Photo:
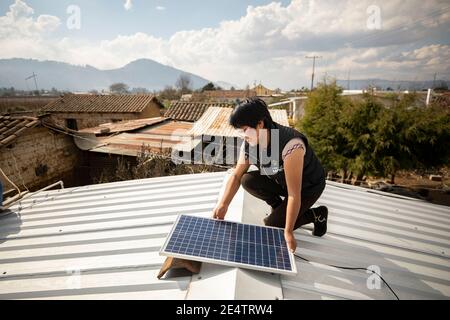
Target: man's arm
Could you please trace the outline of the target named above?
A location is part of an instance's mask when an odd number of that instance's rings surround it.
[[[213,212],[213,217],[219,219],[223,219],[226,214],[228,207],[239,188],[241,183],[241,179],[243,175],[247,172],[250,166],[249,161],[245,156],[244,152],[242,147],[240,154],[237,164],[228,180],[222,197],[217,204]]]
[[[294,226],[298,216],[301,206],[301,190],[303,166],[304,152],[305,152],[303,148],[292,149],[291,151],[284,161],[284,167],[288,193],[288,197],[286,213],[286,221],[284,235],[289,249],[294,252],[296,248],[296,241],[293,232]]]

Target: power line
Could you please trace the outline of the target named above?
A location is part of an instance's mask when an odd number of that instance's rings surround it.
[[[377,275],[386,285],[396,298],[398,300],[400,300],[398,296],[395,292],[383,277],[375,271],[367,268],[361,267],[353,267],[341,266],[326,264],[317,262],[313,262],[315,263],[340,269],[347,270],[361,270],[372,272],[372,273]],[[311,263],[311,261],[295,253],[294,252],[294,256],[309,263]]]

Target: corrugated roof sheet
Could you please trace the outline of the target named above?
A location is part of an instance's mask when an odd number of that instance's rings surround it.
[[[39,119],[34,117],[20,116],[0,116],[0,148],[5,147],[13,142],[28,129],[36,126],[40,123]]]
[[[185,299],[191,278],[189,275],[158,280],[156,276],[165,258],[159,255],[158,251],[178,214],[203,214],[211,212],[217,200],[225,172],[164,177],[94,185],[38,193],[11,208],[14,214],[1,219],[0,230],[0,299]]]
[[[197,121],[204,113],[209,107],[232,107],[232,104],[222,103],[215,103],[193,102],[184,102],[180,101],[171,105],[167,111],[164,116],[169,117],[175,120],[186,121]]]
[[[174,145],[186,140],[189,136],[189,131],[192,127],[192,123],[188,122],[171,121],[162,124],[141,129],[136,132],[130,133],[123,133],[99,140],[101,146],[91,149],[89,151],[123,155],[136,156],[141,150],[144,144],[151,152],[161,152],[170,151]]]
[[[382,275],[401,299],[450,299],[450,208],[418,200],[327,181],[327,187],[316,205],[326,205],[329,209],[328,233],[322,238],[313,237],[309,231],[302,229],[296,232],[298,247],[297,253],[313,262],[352,267],[367,267],[374,265],[379,267]],[[298,260],[297,265],[299,272],[296,277],[282,277],[284,299],[396,299],[383,283],[379,289],[369,289],[367,285],[368,277],[372,274],[362,271],[336,269],[319,264],[313,264]]]
[[[50,103],[43,108],[43,111],[50,112],[78,112],[91,113],[95,112],[104,113],[113,113],[117,112],[122,113],[129,113],[142,112],[152,101],[162,108],[163,106],[154,95],[143,94],[133,95],[99,95],[79,94],[81,95],[68,94]]]
[[[210,107],[203,115],[194,125],[190,133],[195,136],[206,135],[214,136],[235,137],[239,137],[237,130],[232,127],[229,123],[229,119],[233,110],[232,108],[224,108]],[[289,126],[286,110],[268,109],[274,121],[280,124],[285,126]]]
[[[0,299],[68,298],[99,299],[182,299],[187,297],[188,287],[194,297],[211,296],[206,292],[192,292],[191,276],[173,277],[157,281],[156,275],[164,259],[158,252],[177,215],[181,213],[209,215],[217,200],[226,172],[154,178],[80,187],[37,194],[12,207],[14,214],[1,220],[0,229]],[[351,267],[378,266],[382,275],[401,299],[450,299],[450,208],[386,193],[327,181],[327,187],[316,205],[327,205],[329,209],[328,233],[322,238],[312,237],[310,225],[295,232],[298,243],[297,253],[313,262],[309,263],[297,260],[298,273],[297,277],[281,276],[282,299],[395,299],[384,283],[377,289],[368,289],[367,282],[371,274],[356,270],[344,270],[326,266],[320,263]],[[232,283],[222,282],[214,283],[214,276],[206,279],[195,279],[197,287],[203,281],[209,285],[208,290],[214,290],[214,297],[219,298],[222,291],[230,296],[251,299],[251,291],[246,286],[251,280],[247,277],[236,277]],[[243,214],[256,214],[255,221],[262,223],[262,218],[271,210],[263,201],[252,198],[240,188],[236,197],[248,196],[247,200],[240,202],[248,211]],[[207,269],[221,279],[217,273],[229,273],[231,268],[208,265]],[[267,275],[257,281],[266,281]]]
[[[92,133],[97,134],[114,133],[130,131],[136,130],[144,127],[154,125],[165,121],[169,118],[163,117],[155,117],[153,118],[139,119],[122,121],[102,124],[98,126],[90,128],[86,128],[78,131],[81,132]]]

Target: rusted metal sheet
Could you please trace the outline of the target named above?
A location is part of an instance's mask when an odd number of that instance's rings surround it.
[[[235,137],[239,137],[238,133],[229,123],[229,119],[233,110],[232,108],[224,108],[210,107],[203,115],[194,125],[190,133],[194,136],[207,135],[214,136]],[[269,110],[269,111],[274,121],[280,124],[285,126],[289,126],[286,110],[273,110]]]
[[[131,120],[109,123],[102,124],[96,127],[82,129],[78,132],[82,132],[98,134],[107,134],[120,132],[124,132],[136,130],[144,127],[153,125],[169,120],[165,117],[153,117],[155,118],[150,118]]]
[[[186,122],[171,121],[154,127],[150,127],[139,130],[135,133],[123,133],[99,140],[100,146],[92,148],[89,151],[132,156],[137,156],[144,146],[150,152],[166,152],[171,150],[178,143],[190,140],[189,130],[192,128],[192,123]]]

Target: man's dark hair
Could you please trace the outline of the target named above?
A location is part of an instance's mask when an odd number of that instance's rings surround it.
[[[229,121],[230,125],[235,128],[239,128],[243,126],[248,126],[255,129],[258,123],[261,119],[264,123],[264,128],[272,128],[273,121],[267,106],[265,102],[261,99],[257,98],[250,98],[245,100],[237,106],[236,106],[231,115]]]

